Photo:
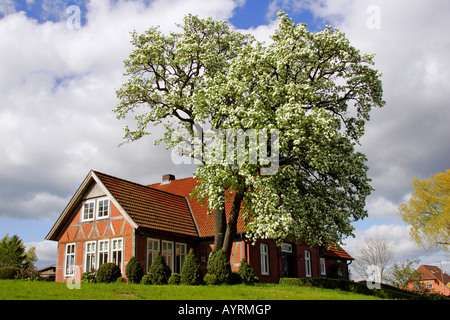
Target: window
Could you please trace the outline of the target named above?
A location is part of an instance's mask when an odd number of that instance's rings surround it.
[[[96,243],[94,242],[88,242],[86,243],[85,258],[85,271],[93,271],[95,268],[95,263],[96,247]]]
[[[108,262],[109,250],[109,240],[103,240],[98,242],[98,267],[103,264]]]
[[[147,238],[147,270],[149,269],[153,261],[157,254],[160,250],[160,240],[158,239]]]
[[[426,289],[433,289],[433,284],[429,282],[428,281],[425,285]]]
[[[173,242],[163,241],[162,242],[162,255],[164,258],[166,263],[173,272]]]
[[[102,200],[98,200],[98,205],[97,218],[104,218],[109,217],[109,199],[100,199]]]
[[[305,250],[305,276],[307,277],[311,277],[311,262],[310,251]]]
[[[268,245],[266,244],[260,244],[260,249],[261,267],[261,274],[264,275],[269,275],[269,258]]]
[[[85,202],[83,208],[83,212],[82,221],[93,220],[94,216],[94,209],[95,201],[88,201],[90,202]]]
[[[65,256],[65,269],[64,267],[65,272],[65,276],[72,276],[74,275],[75,263],[75,244],[68,244],[66,245]]]
[[[176,261],[175,272],[181,275],[182,268],[185,260],[186,256],[187,245],[183,243],[176,243],[176,249],[175,254],[176,256],[175,263]]]
[[[326,269],[325,258],[320,258],[320,271],[321,275],[326,275]]]
[[[121,239],[112,239],[111,242],[112,242],[111,247],[111,252],[112,260],[111,262],[119,266],[122,271],[122,267],[123,247],[123,240]]]

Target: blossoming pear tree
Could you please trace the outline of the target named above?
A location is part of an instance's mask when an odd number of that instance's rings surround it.
[[[360,139],[372,107],[383,107],[381,75],[373,67],[373,56],[360,53],[339,30],[329,27],[318,33],[310,33],[304,24],[294,24],[288,16],[280,11],[278,28],[272,36],[273,42],[269,45],[257,42],[253,37],[236,31],[225,22],[199,18],[191,15],[185,17],[181,33],[162,34],[157,28],[152,28],[142,34],[132,33],[132,43],[135,48],[125,62],[126,74],[129,78],[116,93],[119,99],[115,112],[119,119],[135,111],[136,129],[125,128],[125,139],[135,141],[150,133],[149,125],[163,125],[165,129],[164,141],[169,148],[176,148],[180,142],[178,133],[183,132],[193,138],[198,132],[199,125],[206,125],[216,132],[247,132],[251,130],[268,133],[276,131],[277,135],[267,135],[268,153],[277,150],[277,170],[268,171],[267,155],[259,149],[259,161],[250,161],[252,144],[249,138],[244,145],[244,161],[232,162],[224,155],[225,147],[215,147],[214,151],[202,139],[200,150],[219,153],[219,157],[202,157],[195,174],[200,183],[195,192],[198,199],[205,202],[215,219],[215,251],[222,248],[229,257],[237,228],[238,217],[242,213],[246,226],[246,236],[252,240],[267,238],[277,239],[281,243],[286,237],[314,245],[327,246],[331,243],[339,243],[354,231],[351,223],[367,216],[365,200],[372,190],[368,176],[365,155],[354,150]],[[225,201],[231,201],[231,210],[227,216],[225,212]],[[237,147],[231,151],[242,157],[242,151]]]

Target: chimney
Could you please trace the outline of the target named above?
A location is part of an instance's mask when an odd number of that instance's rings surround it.
[[[172,174],[164,174],[162,177],[162,183],[161,183],[162,185],[167,184],[171,183],[170,182],[170,181],[175,180],[175,176]]]

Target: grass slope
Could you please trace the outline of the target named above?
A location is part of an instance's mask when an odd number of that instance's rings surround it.
[[[274,284],[260,284],[253,286],[238,285],[228,286],[175,286],[167,285],[163,286],[119,283],[103,284],[80,283],[80,289],[69,289],[65,284],[52,282],[13,280],[0,280],[0,300],[121,300],[135,299],[154,300],[375,300],[379,298],[333,289],[327,289]]]

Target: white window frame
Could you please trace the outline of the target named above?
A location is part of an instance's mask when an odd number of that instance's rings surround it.
[[[105,197],[103,198],[101,198],[97,199],[96,208],[96,218],[98,219],[102,219],[109,218],[110,216],[110,211],[111,203],[109,199],[110,198]],[[102,208],[103,210],[104,206],[104,202],[106,201],[107,205],[106,215],[101,215],[100,214],[100,209]],[[104,209],[102,213],[102,214],[104,213]],[[99,204],[102,202],[102,205]]]
[[[175,267],[179,267],[179,270],[175,270],[174,272],[178,272],[181,276],[181,274],[183,267],[187,254],[187,244],[185,243],[176,243],[175,246]],[[179,260],[179,266],[177,266],[178,262],[178,258]]]
[[[151,238],[147,238],[147,272],[151,266],[152,263],[157,254],[161,249],[160,241],[159,239]],[[156,250],[153,245],[153,244],[156,244]]]
[[[174,266],[174,242],[172,241],[168,241],[162,240],[161,249],[161,253],[164,258],[166,263],[169,267],[172,272],[173,272]],[[171,247],[170,251],[167,247],[170,246]],[[166,246],[166,250],[164,247]]]
[[[111,262],[114,263],[119,266],[120,269],[123,270],[124,254],[124,243],[123,238],[112,238],[111,241]],[[120,263],[117,263],[117,257],[115,257],[115,255],[119,255],[120,252]],[[120,244],[119,246],[115,247],[115,244]]]
[[[110,260],[110,240],[108,239],[106,240],[99,240],[98,242],[97,251],[98,255],[97,264],[97,268],[101,266],[100,265],[104,263],[108,263]],[[107,246],[106,250],[104,247],[102,249],[102,244],[106,244]],[[105,261],[104,256],[106,253],[106,259]]]
[[[310,277],[312,276],[311,271],[311,255],[310,251],[306,250],[304,251],[305,261],[305,275],[306,277]]]
[[[74,243],[69,243],[65,245],[64,258],[64,276],[66,277],[70,277],[75,275],[76,257],[76,244]],[[69,248],[73,248],[70,253],[69,252]]]
[[[88,200],[84,201],[81,212],[81,221],[93,221],[96,213],[95,208],[95,200]],[[85,218],[86,205],[87,206],[91,206],[92,204],[92,217]],[[88,209],[89,211],[91,210],[89,209]]]
[[[326,276],[326,263],[325,258],[320,258],[320,269],[321,275]]]
[[[97,245],[96,241],[89,241],[85,243],[84,267],[84,272],[95,270],[96,266]]]
[[[269,275],[270,272],[269,267],[269,249],[267,244],[261,243],[260,246],[260,250],[261,274],[264,275]]]

